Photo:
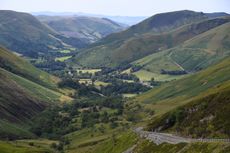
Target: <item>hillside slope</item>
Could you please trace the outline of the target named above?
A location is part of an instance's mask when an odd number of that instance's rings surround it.
[[[81,41],[75,38],[71,38],[75,40],[74,41],[74,42],[69,38],[63,36],[49,27],[43,24],[33,16],[27,13],[24,13],[6,10],[0,10],[0,44],[11,50],[15,51],[26,56],[33,57],[37,58],[36,57],[40,54],[49,53],[47,52],[53,51],[53,50],[58,48],[62,48],[66,46],[69,46],[68,43],[76,47],[81,47],[85,45],[84,42]]]
[[[18,56],[13,54],[11,51],[6,49],[2,47],[0,47],[0,67],[6,70],[25,78],[33,82],[35,82],[46,87],[53,89],[57,88],[57,84],[60,80],[59,78],[52,76],[47,73],[36,68],[28,62],[22,58]]]
[[[230,81],[223,84],[219,85],[215,93],[212,93],[200,98],[193,100],[187,104],[167,113],[150,124],[148,126],[149,129],[153,130],[166,131],[176,133],[176,132],[181,135],[199,138],[203,137],[206,138],[215,138],[213,137],[225,138],[223,137],[229,138],[230,134],[229,130],[230,126],[229,111],[230,113]]]
[[[71,16],[62,17],[58,16],[37,16],[38,19],[42,22],[46,24],[58,32],[68,37],[72,37],[81,39],[89,43],[95,42],[96,41],[112,33],[118,32],[124,29],[122,26],[115,22],[105,18],[88,17],[80,16],[73,17]]]
[[[142,118],[144,122],[148,124],[147,129],[153,131],[158,131],[166,133],[172,133],[175,135],[181,135],[185,137],[206,138],[229,138],[230,136],[229,130],[230,122],[229,118],[230,104],[229,106],[230,94],[230,57],[228,57],[217,64],[211,66],[206,69],[182,79],[174,81],[172,81],[161,86],[153,89],[141,95],[130,101],[127,110],[131,109],[138,104],[140,109],[134,113],[140,115],[146,114]],[[145,109],[154,111],[153,115],[147,115]]]
[[[188,72],[192,72],[200,70],[208,67],[208,66],[213,64],[230,55],[230,44],[230,22],[224,24],[210,30],[194,37],[186,41],[182,44],[176,47],[171,49],[165,50],[159,53],[155,53],[133,62],[133,65],[137,65],[142,67],[141,70],[148,71],[154,73],[160,74],[162,70],[170,71],[179,70],[184,70]]]
[[[72,99],[58,92],[57,83],[55,78],[44,72],[37,69],[27,62],[21,58],[15,55],[9,51],[1,47],[0,54],[0,91],[0,137],[3,138],[29,137],[33,136],[28,132],[24,126],[26,126],[31,118],[36,115],[40,112],[44,110],[48,105],[54,104],[64,100],[66,103]]]
[[[230,63],[229,56],[219,63],[213,66],[213,65],[206,69],[194,74],[188,76],[182,79],[174,81],[172,81],[163,85],[159,87],[157,87],[147,92],[136,98],[139,101],[145,103],[156,103],[164,101],[167,102],[177,102],[175,101],[179,99],[182,100],[191,100],[188,98],[191,98],[200,94],[201,94],[208,89],[212,89],[214,90],[217,85],[221,83],[223,83],[230,80],[230,75],[225,75],[230,73],[230,69],[229,65]]]
[[[148,19],[137,25],[135,27],[136,30],[131,30],[134,28],[132,27],[125,31],[115,34],[110,35],[99,42],[84,50],[80,54],[75,57],[73,61],[81,65],[86,66],[92,67],[109,66],[116,66],[122,64],[128,63],[146,56],[150,54],[162,51],[176,46],[191,38],[229,21],[229,19],[225,18],[214,19],[208,20],[201,20],[200,16],[197,17],[197,13],[193,12],[193,17],[189,18],[185,18],[183,15],[182,18],[174,18],[172,23],[167,23],[168,16],[172,16],[169,12],[167,17],[164,13],[163,17],[166,17],[158,21],[158,16],[153,16],[152,18]],[[158,33],[154,31],[154,27],[159,24],[163,26],[162,24],[172,27],[163,31],[167,31],[171,30],[170,32]],[[175,13],[178,14],[186,14],[188,13],[185,11]],[[189,23],[196,22],[189,25],[184,20],[188,21]],[[205,16],[202,15],[202,19],[206,19]],[[143,24],[148,26],[143,28]],[[177,22],[177,26],[173,25]],[[138,33],[138,26],[140,30]],[[162,23],[159,21],[163,20]],[[152,25],[152,30],[150,25]],[[174,12],[171,13],[174,14]]]
[[[201,97],[201,98],[212,93],[216,93],[216,91],[218,91],[219,84],[224,84],[229,82],[230,78],[230,66],[229,68],[230,62],[230,58],[228,57],[227,57],[219,63],[211,66],[206,69],[199,72],[195,74],[190,75],[182,79],[170,82],[162,85],[163,86],[157,87],[135,98],[135,101],[137,101],[144,104],[148,107],[153,109],[157,115],[163,114],[181,105],[183,105],[190,102],[195,99]]]

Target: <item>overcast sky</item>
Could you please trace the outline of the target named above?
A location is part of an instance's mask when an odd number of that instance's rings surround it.
[[[230,0],[0,0],[0,10],[13,10],[25,12],[38,12],[42,11],[61,12],[80,12],[98,14],[110,15],[133,16],[150,16],[157,13],[188,9],[189,10],[201,11],[206,12],[225,12],[230,13]]]

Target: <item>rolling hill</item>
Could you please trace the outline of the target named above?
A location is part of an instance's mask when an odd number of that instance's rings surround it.
[[[46,53],[56,48],[62,48],[69,45],[65,43],[70,43],[70,39],[63,36],[54,31],[54,30],[43,24],[39,21],[33,16],[27,13],[15,12],[16,11],[1,10],[0,13],[0,44],[6,47],[11,50],[15,51],[21,54],[32,57],[36,57],[41,53]],[[76,45],[75,48],[79,45],[83,45],[79,39],[78,41],[75,37],[75,42],[70,44],[72,45]]]
[[[71,101],[71,98],[68,97],[59,92],[57,85],[59,79],[49,75],[47,73],[37,69],[27,62],[21,58],[15,55],[9,51],[3,48],[0,48],[0,86],[0,123],[0,132],[1,138],[29,137],[33,136],[32,135],[25,126],[29,123],[29,119],[36,115],[40,112],[44,110],[48,105],[54,104],[64,100],[66,102]]]
[[[148,126],[149,130],[157,130],[171,132],[175,133],[177,132],[181,134],[179,135],[194,137],[198,138],[202,137],[207,138],[225,138],[223,137],[229,138],[230,136],[229,130],[230,126],[230,120],[228,119],[230,108],[230,82],[228,81],[223,84],[217,85],[216,92],[208,94],[202,97],[196,98],[198,99],[193,100],[187,104],[167,113],[150,124]]]
[[[59,78],[52,76],[47,73],[36,68],[27,61],[22,58],[18,56],[13,54],[11,51],[6,49],[2,47],[0,47],[0,67],[10,72],[27,79],[31,81],[51,89],[55,89],[57,88],[57,84],[60,80]]]
[[[103,39],[97,43],[94,44],[90,47],[84,50],[73,59],[73,61],[81,65],[91,67],[109,66],[112,67],[127,63],[129,63],[146,56],[152,53],[160,52],[167,49],[174,47],[200,34],[218,26],[227,22],[229,22],[229,18],[207,19],[209,18],[202,13],[200,13],[189,11],[180,11],[176,12],[167,13],[156,15],[136,25],[131,27],[125,31],[116,34],[112,34]],[[173,22],[169,22],[168,18],[173,19]]]
[[[215,112],[219,112],[220,110],[229,109],[228,106],[229,100],[227,95],[229,94],[230,76],[230,70],[229,66],[230,62],[229,57],[227,57],[219,63],[208,67],[208,68],[199,72],[188,76],[179,80],[172,81],[161,86],[153,89],[135,98],[134,102],[135,101],[141,104],[145,107],[155,111],[155,114],[151,124],[149,124],[149,129],[154,128],[156,124],[161,123],[165,123],[165,113],[167,117],[172,113],[167,113],[175,110],[179,107],[183,108],[190,107],[197,105],[206,105],[201,110],[196,112],[197,114],[191,116],[189,114],[188,116],[196,118],[196,120],[204,118]],[[216,134],[219,136],[227,134],[222,128],[222,132]],[[220,126],[225,127],[225,123],[228,124],[228,121],[224,122],[220,121]],[[177,122],[175,126],[179,125],[183,126],[183,122]],[[224,112],[222,118],[228,118]],[[218,103],[226,103],[224,104],[217,107]],[[206,134],[207,137],[212,135]],[[215,106],[217,108],[211,108]],[[199,121],[193,121],[197,123]],[[199,126],[197,130],[199,132]],[[189,123],[193,124],[192,121]]]
[[[204,13],[210,18],[224,17],[229,16],[229,14],[224,12],[216,12],[212,13]]]
[[[172,106],[174,104],[174,100],[179,103],[184,101],[185,100],[191,100],[191,97],[198,96],[196,95],[201,94],[208,89],[214,88],[212,90],[216,89],[214,87],[221,83],[224,83],[225,81],[229,81],[230,77],[229,75],[225,75],[230,73],[229,70],[229,56],[222,61],[219,63],[199,72],[188,76],[182,79],[169,82],[159,87],[157,87],[147,92],[136,98],[139,101],[145,103],[156,103],[156,105],[159,101],[172,102]]]
[[[118,32],[124,29],[121,25],[113,21],[106,18],[87,17],[81,16],[37,16],[38,19],[42,22],[46,24],[50,27],[54,29],[56,31],[66,36],[67,37],[72,37],[80,39],[89,43],[95,42],[96,41],[112,33]]]
[[[226,57],[230,54],[229,50],[230,38],[229,33],[230,35],[230,26],[229,22],[228,22],[194,37],[175,47],[171,49],[165,50],[161,52],[152,54],[136,61],[131,64],[137,65],[142,67],[139,72],[135,72],[135,74],[139,74],[141,72],[146,72],[156,74],[156,81],[159,74],[160,76],[163,69],[164,70],[168,71],[183,70],[189,72],[195,72],[202,69],[206,68],[211,65],[217,62]],[[166,76],[165,74],[161,76]]]
[[[30,13],[36,16],[60,16],[64,17],[69,16],[81,16],[90,17],[105,18],[109,19],[118,23],[122,25],[128,26],[128,25],[130,26],[138,23],[142,21],[148,17],[144,16],[113,16],[105,15],[95,14],[80,12],[32,12]]]

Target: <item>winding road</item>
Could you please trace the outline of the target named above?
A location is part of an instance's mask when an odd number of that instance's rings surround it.
[[[143,128],[139,127],[141,128],[138,128],[134,129],[134,132],[138,134],[141,137],[149,140],[154,143],[158,145],[165,142],[168,143],[173,144],[184,143],[201,142],[223,142],[230,143],[230,139],[198,139],[186,138],[166,133],[162,133],[146,131],[143,131]]]

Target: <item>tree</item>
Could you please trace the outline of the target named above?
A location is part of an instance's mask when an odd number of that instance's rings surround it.
[[[155,80],[155,78],[153,76],[151,79],[151,82],[154,82]]]

